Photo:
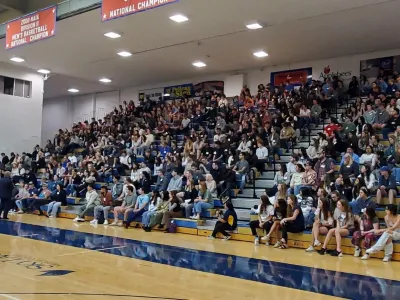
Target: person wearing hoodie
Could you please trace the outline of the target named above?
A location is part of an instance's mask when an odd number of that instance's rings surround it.
[[[81,207],[79,212],[77,216],[73,221],[76,222],[85,222],[84,217],[87,213],[92,212],[93,212],[95,207],[100,205],[100,201],[98,193],[94,190],[93,185],[94,184],[88,184],[85,198],[86,200],[86,204]]]
[[[311,195],[311,191],[310,189],[306,187],[301,187],[299,193],[297,196],[298,205],[299,204],[303,214],[306,228],[311,227],[312,227],[314,222],[315,214],[316,207],[315,202]]]
[[[376,204],[372,199],[366,187],[362,187],[359,192],[359,196],[356,200],[349,202],[352,212],[353,215],[360,215],[362,214],[362,210],[367,208],[369,207],[376,208]]]

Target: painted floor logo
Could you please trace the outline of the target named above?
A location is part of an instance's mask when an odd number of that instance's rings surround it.
[[[12,264],[23,267],[29,270],[36,270],[42,273],[36,276],[63,276],[75,272],[71,270],[58,270],[53,268],[60,268],[60,265],[50,263],[45,261],[29,258],[16,256],[5,254],[0,254],[0,263],[5,263]]]

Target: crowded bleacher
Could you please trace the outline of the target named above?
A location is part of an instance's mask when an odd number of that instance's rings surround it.
[[[137,104],[124,102],[102,119],[73,124],[72,129],[60,129],[52,140],[42,147],[37,145],[31,153],[2,153],[1,167],[3,176],[10,177],[15,185],[13,207],[2,207],[3,219],[8,219],[8,208],[14,214],[36,213],[50,218],[75,216],[73,221],[129,228],[141,226],[144,231],[186,232],[182,228],[196,229],[196,234],[203,231],[211,238],[248,240],[249,235],[256,245],[265,244],[276,248],[303,247],[304,241],[312,241],[305,251],[341,257],[345,253],[366,259],[383,250],[383,261],[390,261],[396,252],[393,242],[400,240],[400,226],[398,188],[400,184],[400,77],[397,73],[384,71],[376,78],[359,80],[354,76],[347,89],[339,77],[326,78],[323,82],[311,79],[296,87],[289,82],[276,86],[260,84],[255,92],[244,86],[238,97],[228,99],[221,91],[205,91],[179,99],[153,101],[148,98]],[[259,203],[252,208],[241,203],[254,201],[254,195]],[[309,239],[301,240],[298,234],[309,235]]]

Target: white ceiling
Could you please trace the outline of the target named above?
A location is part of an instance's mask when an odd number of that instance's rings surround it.
[[[9,62],[9,58],[15,55],[25,57],[24,66],[31,69],[48,68],[53,74],[45,84],[45,98],[68,95],[67,88],[74,87],[80,89],[81,93],[99,92],[129,86],[137,86],[194,77],[210,73],[219,73],[280,64],[299,62],[351,54],[397,48],[400,43],[400,37],[396,29],[400,0],[309,0],[305,1],[291,0],[182,0],[176,3],[101,24],[100,9],[63,20],[57,23],[57,29],[55,37],[26,46],[7,51],[2,47],[0,51],[0,61]],[[169,16],[180,12],[189,17],[189,22],[178,24],[169,20]],[[245,24],[254,21],[259,21],[269,26],[260,30],[250,31],[246,29]],[[107,39],[102,35],[109,31],[122,32],[123,38],[116,40]],[[270,54],[267,58],[257,59],[251,54],[261,48]],[[135,53],[131,58],[121,58],[115,54],[123,49]],[[207,62],[207,68],[197,69],[192,66],[194,60],[201,60]],[[98,79],[103,76],[113,79],[111,86],[98,83]]]

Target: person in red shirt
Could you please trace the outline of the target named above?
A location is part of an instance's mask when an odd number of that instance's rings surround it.
[[[334,136],[334,132],[338,130],[339,128],[337,120],[336,121],[334,117],[333,119],[331,116],[330,120],[330,124],[329,125],[325,127],[324,131],[326,132],[328,138],[333,138]]]

